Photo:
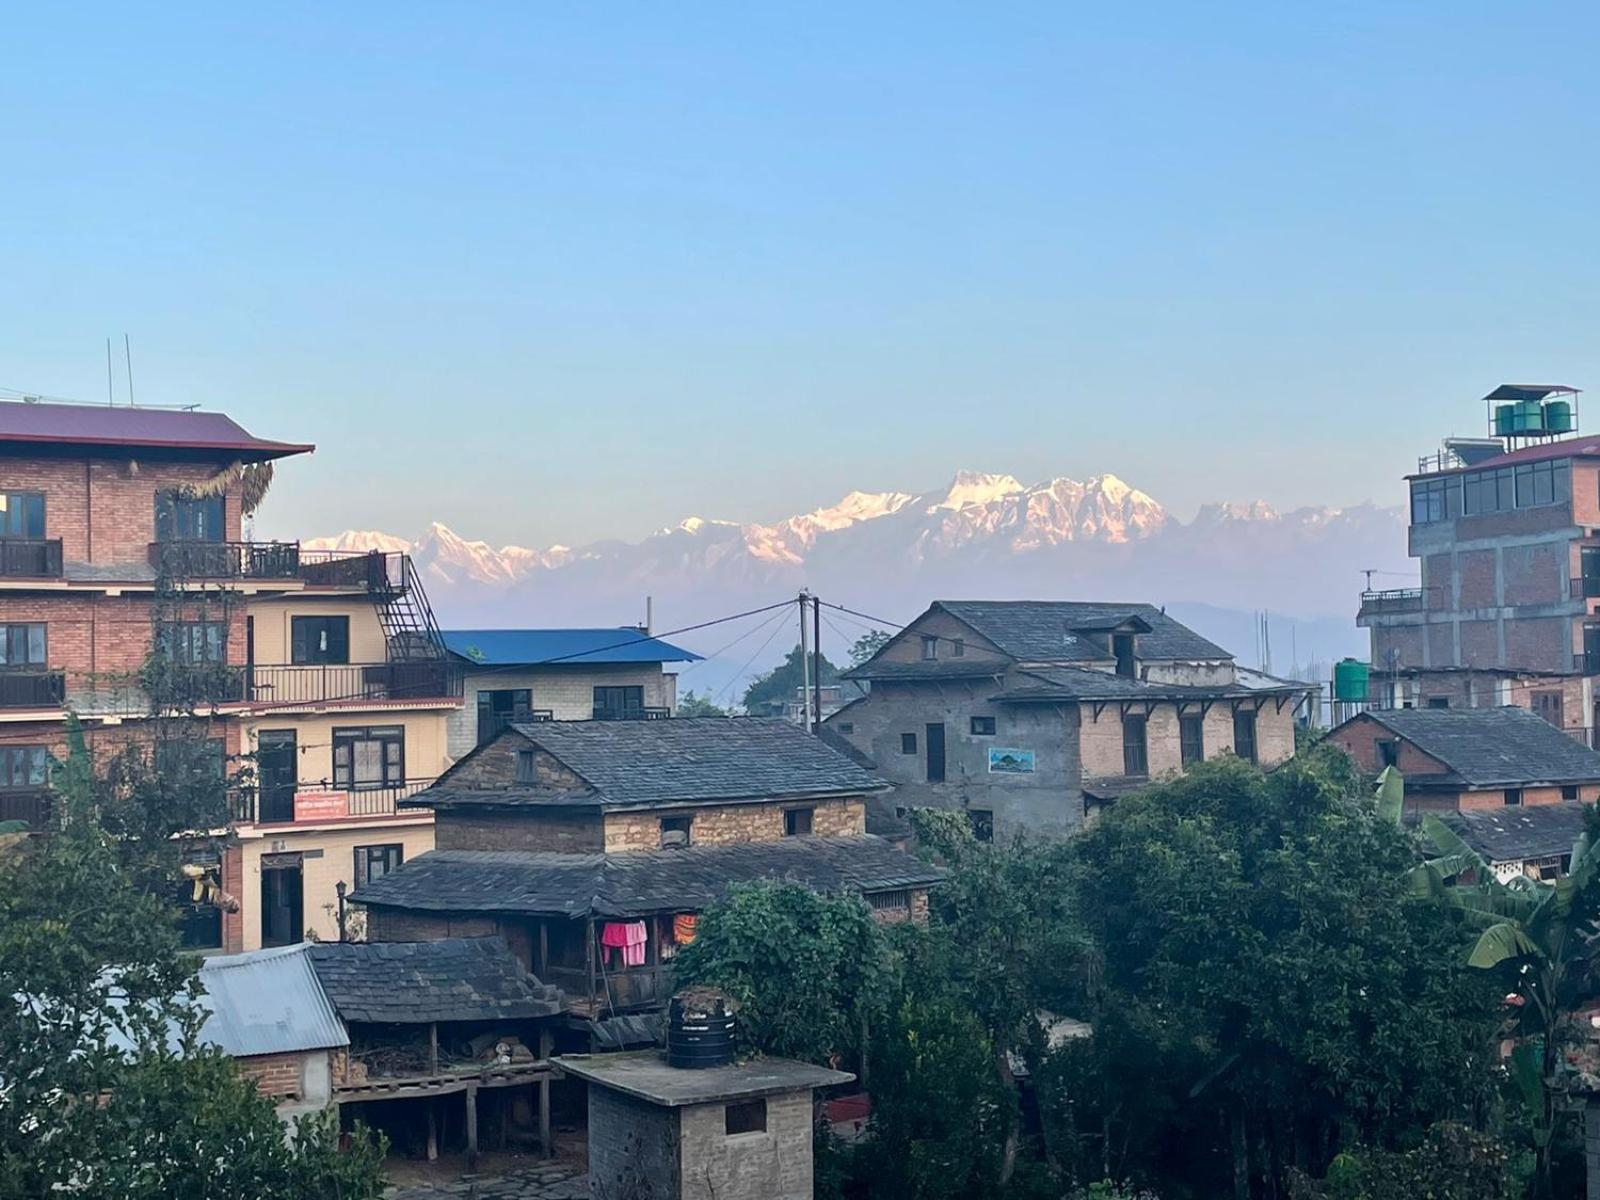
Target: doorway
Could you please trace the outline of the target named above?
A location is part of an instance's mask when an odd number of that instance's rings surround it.
[[[260,807],[259,820],[263,822],[290,822],[294,821],[294,795],[297,788],[298,763],[296,730],[263,730],[259,732],[257,742],[257,767],[259,779]]]
[[[929,783],[943,782],[946,777],[945,727],[943,723],[930,723],[925,726],[926,768],[926,776]]]
[[[304,938],[303,907],[303,867],[301,854],[297,853],[263,855],[261,862],[261,940],[263,948],[298,944]]]

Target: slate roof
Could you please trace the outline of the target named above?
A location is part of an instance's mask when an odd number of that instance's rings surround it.
[[[703,910],[735,883],[761,879],[788,880],[825,892],[897,890],[936,884],[945,874],[873,835],[844,837],[794,836],[777,841],[684,847],[620,854],[564,854],[539,852],[431,851],[358,888],[351,898],[360,904],[417,911],[618,916]]]
[[[1523,707],[1501,707],[1481,709],[1420,709],[1370,710],[1352,720],[1370,718],[1446,766],[1469,787],[1493,787],[1592,782],[1600,781],[1600,755]],[[1423,783],[1427,778],[1419,774],[1407,782]]]
[[[0,402],[0,444],[36,445],[48,443],[185,452],[184,457],[230,461],[259,462],[311,451],[314,446],[257,439],[223,413],[115,406],[14,402]]]
[[[642,664],[701,660],[700,655],[657,638],[647,636],[635,627],[613,628],[445,630],[441,634],[448,650],[466,663],[484,666],[541,665]]]
[[[1493,865],[1569,854],[1584,829],[1586,804],[1568,803],[1514,806],[1481,810],[1470,810],[1441,814],[1441,820]]]
[[[319,983],[308,953],[310,946],[304,944],[203,959],[198,976],[206,991],[200,1005],[208,1012],[200,1033],[201,1042],[214,1045],[233,1057],[296,1052],[348,1045],[348,1035]]]
[[[1109,652],[1084,640],[1068,641],[1070,635],[1103,629],[1122,620],[1136,618],[1150,625],[1150,632],[1139,634],[1138,653],[1143,659],[1199,660],[1232,659],[1232,655],[1150,604],[1061,601],[936,601],[929,609],[945,611],[975,630],[1006,654],[1022,662],[1065,662],[1080,659],[1106,659]]]
[[[310,946],[310,960],[326,994],[345,1022],[425,1024],[434,1022],[527,1019],[554,1015],[561,1010],[559,992],[528,973],[500,938],[449,938],[431,942],[357,943],[324,943]]]
[[[512,725],[512,729],[565,764],[593,788],[595,802],[605,806],[648,806],[662,803],[865,794],[886,790],[887,784],[809,732],[782,718],[698,717],[648,721],[543,722]],[[525,785],[506,789],[529,803],[550,803],[553,795],[573,799],[570,790],[554,793]],[[446,772],[435,787],[412,798],[427,804],[435,793],[448,798],[452,771]]]
[[[889,682],[926,680],[990,678],[1003,675],[1009,667],[1008,662],[991,660],[968,660],[945,659],[900,661],[874,659],[841,673],[841,678],[847,680],[865,680]]]

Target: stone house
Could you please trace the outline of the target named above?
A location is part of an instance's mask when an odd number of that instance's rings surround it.
[[[1064,836],[1080,828],[1104,805],[1160,776],[1228,751],[1268,767],[1294,754],[1296,717],[1316,688],[1238,668],[1230,654],[1151,605],[1047,601],[937,601],[865,663],[843,674],[871,690],[828,718],[824,727],[870,758],[881,775],[895,785],[895,806],[929,806],[968,812],[980,837],[1007,836],[1023,830]]]
[[[826,892],[853,891],[864,895],[882,920],[921,919],[940,872],[866,830],[866,801],[887,785],[825,742],[781,719],[680,718],[664,721],[515,723],[447,771],[435,785],[406,802],[435,811],[436,849],[359,888],[350,899],[366,907],[369,939],[410,941],[452,936],[500,935],[537,978],[561,986],[574,1010],[595,1015],[657,1008],[671,995],[671,958],[693,934],[693,917],[734,884],[755,879],[791,880]]]
[[[1496,878],[1504,883],[1521,876],[1549,882],[1563,876],[1570,867],[1573,847],[1585,830],[1586,804],[1567,802],[1527,806],[1469,809],[1442,814],[1440,819],[1487,862]]]
[[[636,627],[606,628],[449,630],[442,636],[464,681],[464,706],[450,718],[447,751],[456,760],[490,740],[513,721],[644,720],[671,717],[676,709],[676,675],[665,670],[666,663],[698,661],[701,656],[661,640]]]
[[[1406,810],[1412,817],[1424,811],[1448,811],[1559,804],[1600,799],[1600,754],[1525,708],[1505,707],[1488,709],[1376,709],[1358,714],[1331,730],[1327,741],[1345,750],[1364,771],[1376,772],[1392,764],[1405,776]]]

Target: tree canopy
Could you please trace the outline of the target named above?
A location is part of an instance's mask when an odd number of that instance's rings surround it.
[[[805,668],[801,661],[810,659],[797,643],[779,665],[751,682],[746,689],[741,702],[747,713],[756,714],[770,704],[786,704],[793,701],[804,681]],[[827,684],[837,680],[838,668],[824,655],[820,655],[821,682]]]

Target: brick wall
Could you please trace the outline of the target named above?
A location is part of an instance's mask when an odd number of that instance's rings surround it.
[[[691,841],[698,846],[778,840],[785,836],[785,811],[792,808],[810,808],[813,812],[813,833],[819,836],[853,836],[865,833],[865,800],[858,798],[812,802],[771,802],[711,807],[667,808],[604,815],[604,849],[608,852],[652,850],[660,846],[660,822],[663,817],[691,816]]]
[[[259,1092],[263,1095],[275,1098],[294,1098],[300,1096],[305,1067],[304,1060],[308,1054],[327,1054],[326,1050],[250,1056],[236,1059],[241,1075],[254,1081]]]
[[[1398,768],[1406,776],[1422,776],[1446,774],[1448,769],[1444,764],[1421,751],[1408,741],[1397,739],[1397,735],[1366,714],[1361,714],[1329,734],[1328,741],[1344,750],[1364,772],[1375,773],[1382,767],[1377,746],[1380,741],[1398,741]]]
[[[631,1200],[680,1200],[680,1169],[676,1110],[662,1108],[591,1083],[588,1088],[587,1156],[589,1186],[594,1197],[627,1197]]]
[[[443,810],[436,815],[435,844],[439,850],[480,850],[545,851],[569,853],[598,852],[605,848],[601,815],[597,812],[582,813],[526,812],[503,814]]]
[[[679,1110],[679,1147],[685,1200],[809,1200],[813,1194],[813,1109],[809,1090],[766,1097],[766,1129],[762,1132],[727,1136],[724,1103],[687,1106]]]

